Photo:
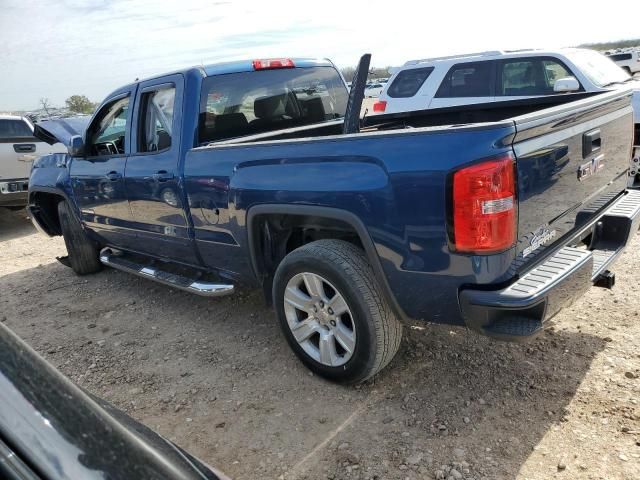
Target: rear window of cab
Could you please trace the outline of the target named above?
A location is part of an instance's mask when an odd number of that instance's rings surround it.
[[[419,90],[435,68],[431,67],[425,67],[423,68],[416,68],[404,70],[398,73],[398,74],[387,90],[387,95],[392,98],[406,98],[414,96]]]
[[[322,67],[273,69],[217,75],[204,79],[201,100],[199,126],[199,144],[317,123],[344,117],[348,98],[347,87],[336,69],[328,66]]]

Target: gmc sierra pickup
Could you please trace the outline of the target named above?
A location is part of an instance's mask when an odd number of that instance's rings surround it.
[[[44,156],[34,163],[29,186],[29,207],[34,223],[48,235],[63,235],[69,253],[68,262],[77,274],[94,273],[106,265],[201,295],[218,296],[231,294],[238,283],[262,289],[274,306],[285,337],[297,356],[313,371],[332,380],[348,383],[365,381],[389,363],[399,348],[403,321],[409,319],[465,326],[492,338],[515,341],[534,337],[559,310],[581,296],[593,284],[612,287],[615,277],[608,269],[637,229],[640,216],[640,193],[626,189],[633,130],[630,90],[529,100],[472,110],[464,106],[437,113],[420,112],[376,116],[367,126],[357,118],[365,81],[359,73],[350,92],[335,67],[328,60],[272,59],[228,63],[194,68],[133,83],[109,94],[84,132],[75,132],[63,121],[38,124],[36,136],[68,145],[68,153]]]

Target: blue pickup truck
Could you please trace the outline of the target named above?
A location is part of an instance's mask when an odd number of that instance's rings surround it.
[[[348,91],[343,78],[330,61],[293,58],[244,61],[193,68],[132,83],[110,94],[85,128],[75,128],[64,120],[39,123],[35,135],[50,143],[59,141],[68,146],[68,153],[47,155],[34,162],[29,184],[29,210],[35,225],[48,235],[64,235],[69,264],[78,275],[96,272],[106,265],[200,295],[217,296],[232,294],[237,284],[263,289],[294,352],[312,371],[337,382],[364,382],[388,364],[399,348],[403,322],[422,321],[464,326],[496,339],[515,341],[533,338],[558,311],[580,297],[592,284],[611,287],[616,277],[608,269],[639,226],[640,194],[626,188],[633,133],[631,91],[582,94],[378,116],[360,122],[355,132],[345,133],[350,103],[359,89]]]

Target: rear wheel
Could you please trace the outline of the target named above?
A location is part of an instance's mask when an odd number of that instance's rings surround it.
[[[273,290],[274,303],[280,324],[288,343],[304,364],[314,372],[328,379],[343,383],[358,383],[370,378],[387,365],[395,355],[400,345],[402,326],[385,301],[369,264],[363,251],[350,243],[338,240],[320,240],[303,246],[289,253],[280,264],[275,274]]]
[[[628,74],[633,75],[630,68],[631,67],[625,66],[623,67],[622,67]]]
[[[66,201],[61,201],[58,205],[58,213],[62,232],[69,258],[69,262],[72,268],[77,274],[82,275],[96,272],[100,270],[102,266],[99,260],[99,247],[96,242],[91,239],[83,229],[79,221],[73,214],[69,205]]]

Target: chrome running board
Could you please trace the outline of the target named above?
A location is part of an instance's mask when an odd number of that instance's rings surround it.
[[[234,293],[234,285],[208,282],[195,279],[161,270],[155,267],[149,266],[134,262],[130,260],[109,248],[104,248],[100,254],[100,260],[104,265],[145,278],[149,279],[168,286],[203,296],[212,297],[216,297],[228,295]]]

